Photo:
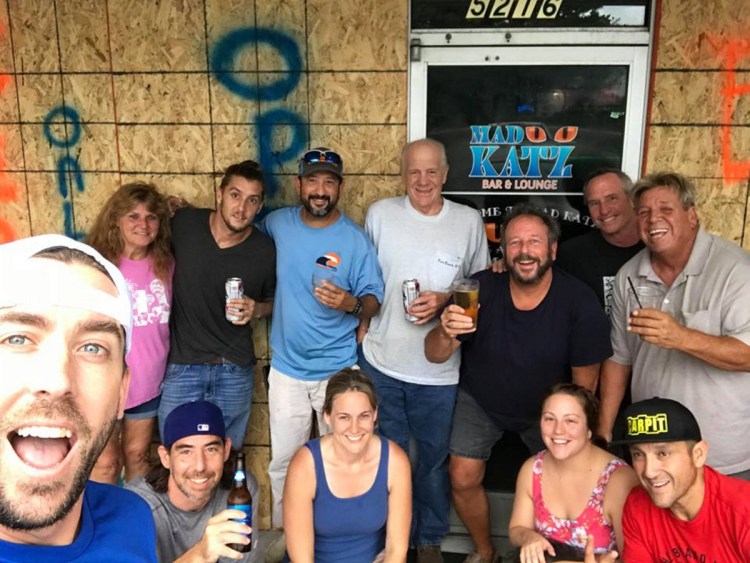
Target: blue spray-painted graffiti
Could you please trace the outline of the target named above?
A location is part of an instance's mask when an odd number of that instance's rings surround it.
[[[64,200],[62,204],[64,221],[64,229],[66,236],[80,240],[86,234],[75,230],[73,216],[72,191],[68,185],[72,184],[79,193],[84,191],[83,177],[77,160],[70,156],[70,149],[79,142],[82,132],[80,116],[74,108],[63,105],[52,109],[44,119],[44,134],[47,140],[52,146],[63,149],[65,153],[56,162],[58,192]],[[64,136],[60,137],[55,133],[53,125],[59,124],[61,119],[64,131]]]
[[[302,59],[298,48],[293,39],[276,30],[249,27],[239,29],[231,32],[225,36],[216,44],[211,57],[211,67],[216,76],[217,80],[231,92],[247,100],[257,99],[263,101],[273,101],[281,99],[295,89],[300,81],[302,69]],[[235,64],[237,57],[246,46],[254,44],[265,43],[277,50],[287,67],[285,75],[279,80],[263,86],[257,84],[254,75],[251,82],[246,82],[241,79],[244,75],[236,73]]]
[[[211,61],[211,69],[217,80],[232,93],[246,100],[261,101],[273,101],[282,100],[298,86],[303,71],[302,60],[299,49],[294,39],[277,30],[254,27],[247,27],[232,31],[219,40],[212,50]],[[272,198],[278,193],[279,186],[274,174],[284,163],[292,161],[303,151],[307,144],[307,129],[304,117],[286,108],[276,108],[260,113],[253,121],[257,142],[259,148],[258,161],[267,174],[267,195]],[[248,46],[264,44],[276,50],[287,67],[278,80],[261,85],[254,75],[238,73],[235,68],[238,55]],[[283,127],[289,127],[291,131],[290,139],[285,147],[277,147],[276,137]],[[272,206],[265,206],[264,212],[271,210]],[[245,76],[252,77],[249,81],[244,80]]]

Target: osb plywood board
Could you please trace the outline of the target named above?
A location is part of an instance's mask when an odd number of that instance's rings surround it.
[[[107,73],[98,73],[96,74],[64,74],[62,78],[63,90],[66,105],[75,109],[82,122],[105,122],[114,123],[115,111],[112,94],[112,76]]]
[[[28,204],[25,182],[25,174],[18,172],[0,172],[0,243],[6,242],[31,235]]]
[[[64,72],[82,71],[87,72],[98,72],[109,71],[110,62],[107,29],[107,5],[113,3],[100,0],[67,0],[51,2],[47,0],[48,5],[54,4],[58,12],[58,25],[62,67]]]
[[[400,147],[406,142],[406,125],[317,125],[313,124],[310,128],[312,141],[310,146],[316,146],[324,144],[338,151],[344,160],[344,168],[346,173],[353,174],[399,174]]]
[[[304,73],[266,72],[261,72],[257,74],[259,89],[263,94],[260,104],[260,119],[265,115],[273,115],[274,110],[281,110],[295,114],[299,117],[305,117],[309,115],[310,107],[318,103],[312,93],[308,94],[308,77]]]
[[[257,360],[266,359],[270,359],[270,351],[268,343],[268,321],[267,317],[262,319],[257,319],[253,321],[253,347]],[[263,401],[268,399],[256,398],[258,400]]]
[[[130,0],[124,1],[109,2],[110,42],[112,46],[112,58],[114,71],[157,71],[161,70],[180,71],[205,70],[207,67],[205,53],[205,20],[202,0]]]
[[[745,1],[731,0],[721,0],[706,2],[694,0],[689,1],[661,0],[662,12],[657,61],[657,68],[695,68],[704,69],[727,68],[727,54],[726,47],[731,44],[744,41],[747,37],[747,26],[750,19],[750,3]]]
[[[683,72],[659,72],[655,73],[653,85],[653,97],[651,122],[662,124],[697,123],[718,124],[722,116],[721,93],[723,82],[721,74],[714,72],[687,71]]]
[[[212,172],[212,166],[210,144],[210,127],[206,125],[152,125],[147,127],[126,125],[118,127],[120,144],[121,164],[124,169],[161,173]]]
[[[76,189],[71,191],[70,196],[73,202],[75,226],[77,232],[88,233],[107,200],[120,186],[120,175],[114,172],[105,173],[99,172],[87,173],[81,173],[83,192]]]
[[[0,75],[0,123],[18,123],[20,115],[18,105],[17,94],[13,78],[8,75]]]
[[[668,170],[676,171],[692,177],[709,177],[722,178],[720,140],[720,127],[662,126],[649,128],[649,150],[647,168],[649,172]]]
[[[270,447],[266,446],[244,447],[247,453],[246,460],[250,470],[258,482],[259,488],[259,496],[260,500],[258,508],[258,518],[261,529],[269,529],[271,526],[271,496],[270,483],[268,475],[268,467],[270,460]]]
[[[42,122],[52,109],[61,105],[63,101],[61,80],[60,75],[54,74],[50,75],[23,75],[16,78],[15,84],[17,88],[20,105],[20,116],[22,122]]]
[[[141,172],[136,174],[132,173],[122,173],[122,183],[143,181],[154,184],[160,192],[167,196],[173,195],[182,197],[192,205],[199,207],[213,208],[215,203],[213,175],[209,174],[158,174]]]
[[[161,74],[144,74],[137,73],[114,77],[114,90],[119,122],[136,123],[207,123],[209,119],[209,102],[208,81],[206,75],[177,73]]]
[[[60,72],[60,56],[58,45],[55,4],[47,0],[8,0],[9,8],[9,16],[12,28],[15,66],[17,72]]]
[[[747,185],[739,185],[732,187],[725,185],[721,179],[697,178],[694,181],[697,197],[696,205],[700,221],[707,230],[720,235],[740,245],[744,227],[747,192]]]
[[[288,174],[281,175],[267,174],[266,176],[267,180],[270,180],[277,189],[273,194],[267,194],[266,209],[271,210],[286,206],[295,206],[300,204],[299,195],[295,187],[295,181],[296,175]]]
[[[315,123],[405,123],[407,110],[407,72],[385,72],[379,73],[369,72],[323,72],[310,74],[310,97],[313,102],[310,109],[310,122]]]
[[[13,72],[13,59],[11,45],[11,35],[8,23],[9,21],[7,9],[7,4],[3,3],[0,6],[0,74],[4,74]]]
[[[113,184],[150,176],[172,183],[171,189],[202,205],[213,206],[213,174],[231,163],[250,158],[261,161],[269,177],[269,201],[298,203],[292,180],[298,155],[311,145],[337,145],[344,153],[349,173],[367,176],[398,173],[398,151],[405,138],[406,102],[406,5],[401,1],[368,2],[356,7],[317,0],[280,0],[272,4],[242,0],[137,0],[128,3],[91,0],[48,1],[30,0],[26,2],[12,1],[0,7],[0,65],[5,52],[9,70],[12,66],[10,33],[3,35],[3,14],[9,5],[8,25],[18,32],[14,57],[25,65],[0,95],[7,101],[0,109],[0,122],[23,125],[7,133],[5,163],[15,169],[49,173],[53,181],[63,158],[71,158],[67,166],[79,168],[86,183],[97,173]],[[308,73],[311,25],[324,41],[334,67],[342,72]],[[72,204],[86,206],[71,229],[86,229],[95,205],[104,201],[103,192],[87,191]],[[25,163],[18,148],[23,132]]]
[[[28,171],[54,171],[58,160],[62,157],[67,156],[66,149],[52,146],[45,135],[44,126],[40,123],[21,124],[21,131],[23,138],[23,149],[25,169]],[[66,137],[63,124],[51,126],[54,137],[64,141]]]
[[[29,204],[31,229],[31,234],[54,233],[64,233],[63,199],[59,191],[57,174],[51,173],[41,173],[27,172],[26,177],[26,186]]]
[[[262,28],[280,31],[283,30],[284,35],[296,42],[302,61],[306,59],[305,45],[306,41],[305,32],[306,28],[305,17],[306,9],[305,0],[277,0],[273,2],[257,2],[257,25]],[[261,56],[259,60],[259,70],[266,70],[277,68],[269,66],[270,61]]]
[[[205,0],[204,4],[209,33],[210,34],[217,31],[221,32],[239,25],[252,25],[255,19],[255,6],[256,2],[245,0]]]
[[[0,173],[7,170],[16,171],[20,171],[24,169],[23,162],[21,135],[21,126],[17,123],[13,124],[0,124]],[[3,201],[2,194],[0,190],[0,205]]]
[[[253,403],[245,441],[249,444],[256,445],[270,445],[270,438],[268,410],[268,403]]]
[[[403,195],[404,190],[400,176],[388,175],[378,176],[365,175],[349,177],[341,198],[341,206],[351,218],[363,226],[367,210],[372,203],[381,199]]]
[[[211,105],[211,117],[214,124],[232,124],[249,123],[254,119],[258,112],[259,103],[257,99],[249,99],[234,93],[212,75],[210,79]],[[257,90],[257,73],[244,72],[233,74],[237,81]]]
[[[82,170],[91,171],[116,171],[118,168],[115,138],[115,127],[111,124],[84,124],[79,126],[81,131],[80,140],[68,149],[71,157],[75,159]]]
[[[407,65],[407,30],[408,22],[407,11],[408,3],[404,0],[360,0],[356,2],[342,2],[338,0],[307,0],[309,70],[405,70]]]

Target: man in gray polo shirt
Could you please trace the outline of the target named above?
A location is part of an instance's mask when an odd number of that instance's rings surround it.
[[[632,371],[632,397],[635,402],[657,396],[678,400],[694,412],[711,446],[708,462],[720,472],[750,480],[750,443],[747,439],[747,422],[750,418],[750,255],[739,247],[702,229],[696,213],[694,189],[691,181],[675,172],[645,176],[634,185],[633,194],[640,235],[647,247],[625,264],[617,274],[611,320],[613,356],[603,364],[601,376],[602,412],[599,431],[609,438],[619,405]],[[662,292],[664,296],[659,308],[637,308],[631,296],[632,287],[647,286]]]

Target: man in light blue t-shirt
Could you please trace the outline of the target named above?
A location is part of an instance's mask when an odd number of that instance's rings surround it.
[[[373,245],[363,230],[336,207],[344,184],[342,159],[335,151],[318,147],[305,153],[299,161],[299,172],[294,184],[301,201],[301,206],[279,209],[269,214],[260,226],[275,242],[277,253],[277,284],[271,331],[272,358],[269,379],[269,406],[272,455],[269,471],[274,502],[272,520],[274,527],[283,527],[281,502],[286,471],[291,457],[309,438],[314,409],[322,435],[328,429],[321,414],[327,381],[336,372],[357,363],[356,330],[360,321],[376,314],[382,301],[384,289],[381,271]]]

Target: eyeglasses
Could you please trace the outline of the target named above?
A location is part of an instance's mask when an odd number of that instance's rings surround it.
[[[324,150],[314,149],[306,152],[301,159],[301,164],[330,163],[337,167],[341,167],[342,163],[342,160],[339,154],[331,150]]]

